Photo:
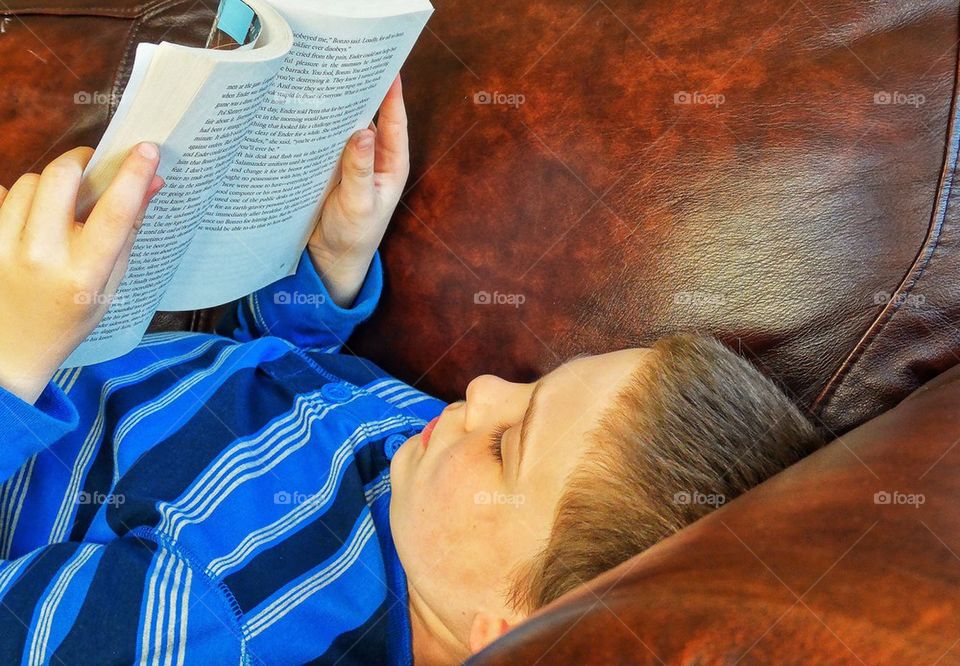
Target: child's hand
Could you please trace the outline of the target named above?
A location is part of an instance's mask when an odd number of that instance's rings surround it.
[[[127,259],[151,197],[164,185],[162,179],[155,174],[160,159],[154,145],[147,143],[134,147],[84,223],[75,220],[75,205],[82,172],[94,151],[88,147],[76,148],[55,159],[39,175],[31,173],[20,177],[9,191],[0,186],[0,369],[0,385],[30,403],[35,402],[58,367],[100,322],[126,270]],[[140,154],[138,146],[146,146],[148,154]]]
[[[357,132],[348,143],[343,155],[341,181],[331,192],[324,204],[321,218],[308,243],[308,249],[314,265],[335,302],[343,307],[350,307],[362,285],[371,261],[398,203],[409,172],[407,122],[399,75],[388,92],[380,108],[377,127]]]

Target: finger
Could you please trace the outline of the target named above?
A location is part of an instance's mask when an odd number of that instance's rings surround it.
[[[104,282],[112,272],[132,230],[140,224],[139,216],[159,165],[159,151],[155,144],[144,142],[132,148],[113,179],[95,205],[81,230],[78,244],[80,265]]]
[[[139,211],[134,224],[133,232],[138,232],[142,226],[147,210],[153,198],[165,185],[164,179],[158,175],[155,175],[152,180],[147,192],[144,197]]]
[[[102,293],[112,302],[121,282],[125,276],[129,261],[129,257],[137,235],[137,229],[131,229],[119,254],[118,259],[111,272]]]
[[[357,131],[351,138],[344,153],[343,159],[341,180],[338,192],[341,205],[348,214],[359,217],[367,214],[373,208],[375,195],[374,178],[374,133],[368,129]]]
[[[23,241],[28,244],[49,243],[55,245],[62,245],[75,221],[75,205],[83,171],[94,152],[91,147],[78,147],[63,154],[52,161],[42,171],[27,221],[23,231]]]
[[[144,199],[135,224],[130,230],[111,273],[106,283],[103,293],[112,298],[126,273],[130,255],[137,235],[142,225],[143,220],[152,198],[165,184],[161,176],[155,176]]]
[[[0,209],[0,233],[3,237],[3,243],[8,244],[19,241],[20,233],[25,225],[40,177],[37,173],[29,173],[21,176],[14,184],[7,193],[3,205]]]
[[[0,207],[2,207],[5,198],[8,192],[8,190],[2,186],[0,186]]]
[[[376,165],[375,169],[377,173],[391,174],[401,184],[406,181],[409,169],[409,152],[407,122],[407,117],[404,104],[401,80],[399,74],[388,91],[379,111],[377,126]]]

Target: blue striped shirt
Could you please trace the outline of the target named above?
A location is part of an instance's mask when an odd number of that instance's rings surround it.
[[[406,579],[393,544],[388,517],[390,495],[389,462],[398,447],[442,410],[445,404],[393,378],[369,361],[338,352],[356,325],[371,315],[382,289],[382,267],[378,253],[352,308],[335,305],[305,253],[296,273],[250,295],[217,327],[217,334],[149,333],[135,350],[110,362],[58,372],[33,406],[1,388],[0,509],[0,664],[44,664],[413,663]]]

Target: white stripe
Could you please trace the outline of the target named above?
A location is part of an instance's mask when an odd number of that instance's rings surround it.
[[[267,429],[247,438],[246,443],[240,443],[245,440],[237,440],[225,454],[215,462],[213,466],[196,479],[188,490],[188,494],[180,499],[180,503],[183,509],[189,508],[186,502],[191,502],[204,492],[204,488],[216,480],[211,481],[211,476],[223,474],[223,469],[234,463],[234,459],[242,459],[257,455],[264,449],[249,451],[253,447],[258,446],[264,438],[270,436],[278,429],[287,427],[287,421],[299,419],[307,401],[313,399],[317,392],[308,394],[298,395],[289,411],[269,425]]]
[[[218,577],[242,564],[252,552],[266,543],[273,541],[292,531],[298,526],[327,507],[334,494],[337,483],[355,448],[355,440],[362,438],[369,438],[394,427],[399,419],[395,416],[373,424],[363,424],[344,441],[331,458],[330,470],[322,487],[310,497],[310,501],[301,503],[279,519],[249,534],[228,554],[213,560],[208,566],[211,576]],[[369,428],[377,428],[372,433]]]
[[[201,355],[221,338],[211,338],[195,348],[175,357],[164,358],[135,372],[107,380],[102,386],[96,418],[89,431],[72,469],[71,476],[51,531],[48,543],[57,543],[65,540],[69,519],[75,508],[81,480],[92,458],[97,442],[102,434],[105,423],[105,403],[109,395],[117,388],[134,383],[160,370]]]
[[[176,663],[179,665],[185,663],[185,649],[187,637],[188,615],[189,607],[188,602],[191,590],[192,578],[192,571],[188,566],[186,573],[181,602],[181,607],[179,615],[180,629],[178,653]]]
[[[28,493],[29,485],[31,481],[35,466],[37,455],[31,457],[26,466],[26,476],[19,497],[15,496],[11,505],[11,508],[15,506],[11,517],[5,518],[6,522],[4,526],[4,542],[2,545],[2,558],[8,558],[12,549],[12,544],[24,503]],[[10,511],[6,506],[4,511]]]
[[[390,486],[390,479],[389,472],[385,472],[377,481],[364,490],[365,499],[369,507],[375,501],[389,490]]]
[[[147,587],[148,591],[147,598],[144,607],[144,625],[141,637],[141,658],[140,662],[141,666],[145,666],[148,664],[149,656],[152,645],[150,638],[152,631],[152,626],[154,611],[156,591],[156,585],[159,573],[166,565],[166,561],[170,556],[166,550],[162,550],[157,560],[149,583]]]
[[[387,378],[383,378],[379,380],[367,385],[363,387],[365,391],[369,392],[374,393],[383,386],[389,385],[390,383],[398,381],[393,378],[389,377]]]
[[[0,576],[0,601],[2,599],[7,590],[8,585],[14,580],[22,569],[35,559],[34,556],[38,551],[33,553],[20,559],[8,562],[7,566],[3,567]]]
[[[179,607],[182,602],[178,603],[178,594],[182,592],[181,581],[183,573],[183,560],[178,559],[177,566],[174,577],[173,583],[171,587],[167,627],[166,633],[166,639],[164,645],[164,666],[172,666],[172,659],[175,648],[175,640],[178,635]]]
[[[385,396],[383,399],[392,404],[400,402],[412,397],[418,397],[426,395],[415,389],[408,389],[389,396]]]
[[[85,544],[73,556],[73,560],[67,567],[62,569],[51,591],[43,603],[31,643],[29,661],[30,666],[40,666],[47,655],[47,648],[54,616],[57,609],[65,594],[67,587],[81,567],[86,563],[99,547],[94,544]]]
[[[74,385],[80,377],[80,373],[83,372],[83,365],[72,369],[71,372],[67,374],[65,381],[60,384],[60,388],[64,393],[69,394]]]
[[[14,475],[6,480],[2,485],[2,493],[0,493],[0,533],[5,543],[7,534],[6,530],[7,516],[11,513],[10,508],[12,501],[12,497],[15,493],[14,490],[21,478],[24,472],[24,468],[20,467]],[[4,558],[9,556],[5,553],[3,553]]]
[[[162,503],[157,507],[163,517],[159,528],[176,540],[186,524],[203,522],[239,486],[270,471],[287,457],[309,443],[313,423],[322,419],[333,409],[348,405],[361,394],[355,395],[343,403],[327,404],[317,413],[313,400],[320,391],[309,394],[297,395],[294,412],[278,422],[239,449],[231,449],[228,456],[221,459],[191,490],[187,497],[177,504]],[[259,448],[249,450],[258,444]]]
[[[10,502],[9,497],[12,488],[16,481],[17,477],[22,473],[19,469],[14,476],[9,478],[0,485],[0,515],[0,536],[5,542],[6,536],[5,527],[8,508]],[[8,554],[2,552],[2,546],[0,546],[0,557],[8,558]]]
[[[395,405],[396,408],[401,409],[417,403],[432,399],[434,397],[424,394],[420,394],[419,396],[406,400]]]
[[[251,619],[247,626],[251,637],[257,636],[287,614],[295,607],[337,578],[358,559],[363,548],[374,533],[372,518],[368,511],[348,548],[333,562],[324,569],[292,588]]]
[[[174,384],[168,392],[157,400],[143,404],[136,410],[126,416],[116,428],[113,440],[113,480],[114,484],[118,483],[120,477],[119,464],[119,449],[122,442],[132,429],[148,416],[163,409],[201,382],[217,372],[233,353],[242,350],[241,346],[225,347],[211,365]]]
[[[170,342],[197,335],[197,332],[185,331],[171,331],[167,332],[152,332],[144,335],[141,342],[137,347],[138,348],[153,346],[158,346]]]
[[[395,385],[387,389],[379,391],[376,393],[379,397],[384,398],[390,394],[409,389],[408,385],[398,380],[394,380]]]
[[[163,577],[158,587],[157,597],[158,601],[156,623],[154,629],[153,643],[154,649],[154,653],[153,664],[159,664],[161,657],[163,645],[161,638],[164,625],[166,621],[167,611],[167,590],[172,569],[178,563],[176,559],[171,556],[164,572]]]

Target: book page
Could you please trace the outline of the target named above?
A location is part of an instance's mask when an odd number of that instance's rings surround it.
[[[101,322],[61,367],[72,367],[100,362],[121,355],[136,346],[144,334],[182,255],[186,250],[206,210],[235,156],[244,135],[263,101],[282,62],[282,52],[272,57],[248,62],[237,60],[214,60],[206,64],[209,71],[179,122],[167,137],[151,137],[151,124],[135,110],[136,103],[128,101],[124,110],[109,127],[104,139],[127,135],[120,143],[128,148],[143,140],[154,140],[161,144],[161,164],[158,172],[166,181],[165,187],[153,198],[132,249],[126,273]],[[180,69],[186,51],[200,51],[163,42],[159,45],[140,44],[131,80],[124,92],[124,98],[142,95],[137,101],[143,104],[155,104],[144,70],[163,62],[174,71]],[[99,160],[122,158],[127,152],[105,149],[111,142],[101,141],[100,145],[87,170],[96,169]],[[169,70],[162,73],[166,83],[176,86]],[[142,48],[144,56],[145,65],[139,63]]]
[[[433,10],[427,2],[375,3],[409,10],[392,16],[318,16],[319,11],[328,12],[334,3],[325,3],[321,9],[293,0],[271,0],[271,4],[281,13],[293,29],[294,41],[269,94],[211,204],[158,309],[191,310],[232,301],[293,272],[318,218],[322,202],[339,175],[339,158],[351,133],[368,125]]]

